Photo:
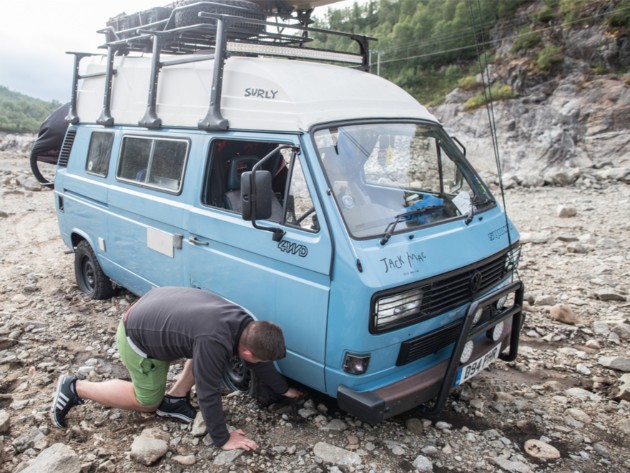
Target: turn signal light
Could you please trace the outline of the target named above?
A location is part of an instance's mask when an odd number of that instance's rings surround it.
[[[346,373],[357,375],[363,374],[367,371],[370,359],[370,355],[356,355],[348,353],[344,357],[343,369]]]

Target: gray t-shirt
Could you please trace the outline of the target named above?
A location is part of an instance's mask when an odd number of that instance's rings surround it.
[[[225,424],[221,401],[221,384],[223,372],[230,358],[238,353],[238,342],[243,329],[254,320],[243,308],[212,293],[195,288],[164,287],[154,289],[138,300],[129,313],[125,324],[127,333],[133,342],[151,358],[166,361],[173,361],[181,358],[192,359],[198,401],[209,432],[216,446],[223,446],[229,439],[229,433]],[[248,365],[262,381],[276,393],[281,394],[287,391],[288,385],[284,379],[275,369],[272,363],[258,363]]]

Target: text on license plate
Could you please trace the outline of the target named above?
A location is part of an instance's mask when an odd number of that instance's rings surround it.
[[[500,351],[500,343],[491,348],[487,353],[476,360],[459,369],[456,377],[454,385],[458,386],[465,382],[489,366],[494,361],[498,358]]]

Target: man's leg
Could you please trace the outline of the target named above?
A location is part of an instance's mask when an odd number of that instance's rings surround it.
[[[118,347],[121,360],[127,368],[134,383],[122,380],[112,380],[101,382],[91,382],[83,380],[78,380],[76,376],[64,375],[60,377],[51,408],[51,417],[54,424],[59,427],[66,427],[65,418],[70,410],[75,406],[83,404],[84,399],[92,400],[105,406],[147,412],[155,411],[162,401],[165,391],[169,362],[144,358],[135,352],[128,343],[124,326],[121,321],[118,329],[117,336]]]
[[[173,386],[168,393],[169,396],[176,397],[182,397],[187,396],[195,382],[193,374],[192,365],[192,360],[189,359],[185,362],[183,370],[181,374]]]
[[[192,422],[196,416],[197,412],[195,408],[190,404],[190,391],[195,382],[192,369],[192,360],[186,360],[182,373],[161,403],[156,412],[160,416],[176,418],[188,422]]]
[[[136,398],[133,383],[123,380],[115,379],[102,382],[92,382],[84,380],[77,380],[75,386],[77,395],[84,400],[92,400],[104,406],[108,407],[139,411],[142,412],[151,412],[156,410],[159,405],[147,406],[140,404]]]

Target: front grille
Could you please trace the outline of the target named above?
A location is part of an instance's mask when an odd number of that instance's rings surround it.
[[[401,346],[396,364],[400,366],[435,353],[445,347],[456,342],[462,327],[462,321],[460,320],[452,324],[411,340],[403,342]]]
[[[509,252],[506,250],[472,265],[426,280],[406,286],[378,293],[373,296],[371,306],[370,333],[381,333],[424,321],[439,315],[449,310],[471,302],[475,298],[498,284],[507,277],[511,270],[511,266],[506,264]],[[397,294],[418,292],[416,298],[421,301],[415,305],[413,312],[409,311],[408,298],[401,297],[400,308],[394,307]],[[387,301],[387,311],[382,310],[383,306],[382,301]],[[392,312],[399,316],[392,316]]]
[[[73,129],[68,131],[64,140],[59,156],[58,162],[58,166],[63,167],[67,167],[68,162],[70,154],[77,131]]]

